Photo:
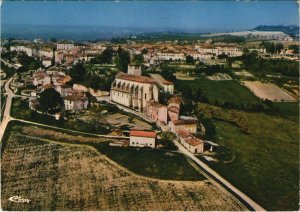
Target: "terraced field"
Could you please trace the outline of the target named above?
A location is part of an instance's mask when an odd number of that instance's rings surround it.
[[[64,135],[57,136],[56,140],[48,135],[49,139],[35,137],[24,134],[20,126],[16,130],[14,127],[6,137],[5,144],[2,154],[1,169],[2,169],[1,200],[3,210],[125,210],[242,210],[239,206],[225,193],[205,180],[195,181],[185,181],[157,180],[137,175],[120,166],[89,145],[80,145],[70,142],[74,137],[70,137],[70,141],[63,143]],[[17,203],[9,201],[10,197],[15,195],[29,199],[31,203]]]

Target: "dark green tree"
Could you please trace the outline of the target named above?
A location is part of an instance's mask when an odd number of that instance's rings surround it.
[[[195,62],[193,57],[189,55],[187,55],[186,58],[186,63],[189,64],[194,64]]]
[[[120,51],[118,48],[118,55],[116,59],[116,64],[119,70],[124,71],[122,72],[127,72],[128,68],[128,64],[130,63],[130,55],[128,51],[121,49]]]
[[[60,95],[55,89],[51,88],[52,89],[47,89],[42,92],[39,96],[38,100],[39,104],[39,107],[42,111],[47,112],[50,110],[56,109],[60,109],[63,103],[63,101]]]
[[[144,56],[141,54],[137,54],[139,55],[134,55],[133,58],[133,62],[137,64],[142,64],[144,61]]]
[[[69,70],[69,74],[72,79],[73,82],[75,83],[79,83],[85,80],[87,73],[86,69],[85,68],[82,63],[77,63]]]

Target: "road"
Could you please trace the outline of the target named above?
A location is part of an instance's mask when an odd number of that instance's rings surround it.
[[[197,164],[206,172],[208,173],[224,185],[226,189],[228,189],[249,205],[253,210],[258,211],[266,211],[266,210],[254,201],[251,199],[245,194],[239,190],[226,180],[222,177],[216,172],[195,156],[180,144],[178,141],[174,140],[175,145],[177,146],[179,151],[191,159]]]
[[[16,66],[18,65],[12,64],[6,61],[1,58],[0,59],[3,63],[9,67],[13,67],[13,68],[17,69],[20,67]]]
[[[0,126],[0,141],[1,141],[7,126],[10,120],[12,119],[10,115],[10,111],[11,107],[12,99],[14,97],[14,93],[13,92],[9,87],[10,84],[13,78],[12,76],[5,84],[5,89],[7,96],[5,108],[3,115],[3,119]]]

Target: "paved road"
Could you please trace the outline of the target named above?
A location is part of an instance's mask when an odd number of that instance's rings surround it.
[[[187,156],[191,159],[196,163],[204,170],[220,182],[228,189],[235,193],[238,196],[256,211],[265,211],[265,209],[255,202],[242,192],[235,187],[230,183],[213,170],[203,162],[200,160],[185,148],[181,145],[178,141],[174,140],[175,145],[178,147],[178,150]]]
[[[3,115],[3,119],[0,126],[0,141],[2,141],[2,137],[3,137],[5,131],[8,124],[11,119],[10,115],[10,111],[11,107],[12,99],[14,97],[14,93],[13,92],[9,87],[10,84],[13,78],[12,76],[6,83],[5,85],[5,89],[7,96],[5,108]]]
[[[106,135],[91,133],[84,132],[80,131],[72,130],[64,128],[58,127],[53,126],[39,123],[25,120],[19,119],[11,118],[11,120],[15,120],[21,122],[30,124],[45,127],[55,129],[61,130],[74,133],[78,133],[84,135],[95,136],[103,138],[121,139],[129,139],[129,137],[125,136],[120,136]]]
[[[13,68],[17,69],[20,67],[16,66],[18,65],[12,64],[6,61],[1,58],[0,59],[3,63],[9,67],[13,67]]]

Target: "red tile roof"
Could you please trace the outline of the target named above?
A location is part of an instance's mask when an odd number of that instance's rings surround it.
[[[151,132],[147,131],[143,131],[131,130],[130,132],[130,136],[141,137],[147,137],[156,138],[157,133],[152,131]]]
[[[194,135],[191,135],[188,131],[184,130],[179,130],[178,134],[182,137],[185,138],[192,136]]]
[[[196,146],[202,143],[203,143],[203,141],[194,137],[190,138],[189,138],[184,141],[193,146]]]
[[[117,79],[121,79],[131,81],[143,83],[154,83],[157,82],[153,79],[149,77],[143,76],[139,76],[131,75],[123,73],[120,73],[116,75],[116,76]]]

